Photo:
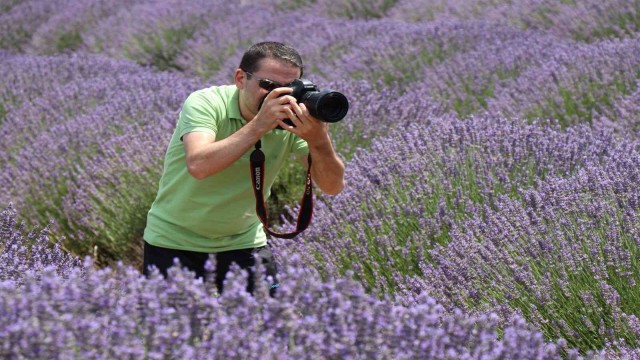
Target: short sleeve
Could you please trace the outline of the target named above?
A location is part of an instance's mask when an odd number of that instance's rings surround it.
[[[303,159],[301,158],[309,153],[308,145],[306,141],[296,136],[293,138],[295,139],[292,146],[292,153],[295,155],[296,159]]]
[[[180,139],[186,134],[190,132],[204,132],[215,136],[218,131],[218,122],[221,117],[221,109],[220,102],[216,102],[214,98],[210,96],[202,90],[193,93],[188,97],[184,103],[180,113],[178,126]]]

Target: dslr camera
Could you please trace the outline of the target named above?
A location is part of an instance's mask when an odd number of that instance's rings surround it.
[[[334,123],[343,119],[347,114],[349,107],[349,102],[345,95],[339,92],[331,90],[319,90],[317,85],[306,79],[295,79],[289,86],[294,90],[289,95],[294,97],[298,103],[304,103],[312,116],[324,122]],[[283,121],[290,126],[294,126],[288,118]]]

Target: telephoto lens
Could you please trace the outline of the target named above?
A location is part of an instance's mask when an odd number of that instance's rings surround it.
[[[300,103],[304,103],[311,115],[322,121],[333,123],[342,120],[347,114],[349,107],[349,102],[345,95],[339,92],[331,90],[325,90],[319,91],[317,86],[310,81],[305,79],[297,79],[292,82],[290,86],[294,89],[291,94]]]

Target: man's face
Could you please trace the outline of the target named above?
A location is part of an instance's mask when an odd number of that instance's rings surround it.
[[[252,119],[258,112],[263,101],[266,96],[272,89],[266,85],[276,86],[289,84],[300,76],[300,69],[290,64],[271,58],[265,58],[259,62],[258,70],[254,71],[250,75],[242,70],[236,76],[236,84],[240,90],[240,107],[243,116],[247,121]]]

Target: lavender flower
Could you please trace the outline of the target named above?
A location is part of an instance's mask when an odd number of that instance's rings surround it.
[[[349,269],[370,288],[387,293],[400,285],[395,281],[395,273],[420,273],[417,263],[431,257],[429,250],[439,243],[445,245],[449,240],[449,229],[459,220],[493,206],[500,196],[509,195],[517,197],[519,189],[535,188],[537,180],[552,176],[568,176],[594,161],[607,155],[615,140],[609,132],[593,132],[586,127],[578,127],[565,131],[540,124],[527,125],[517,120],[481,117],[459,120],[444,117],[402,126],[385,137],[378,138],[367,148],[360,149],[347,164],[346,181],[349,185],[342,194],[318,205],[312,228],[303,233],[301,241],[288,244],[290,251],[309,255],[309,261],[319,268],[334,274],[340,274]],[[332,246],[326,247],[324,239],[332,239]]]
[[[496,317],[490,314],[469,316],[459,311],[449,316],[433,299],[422,297],[420,305],[408,307],[397,305],[367,295],[361,285],[349,279],[322,280],[294,255],[280,278],[283,285],[275,298],[270,298],[266,282],[258,282],[255,297],[245,291],[246,274],[237,267],[232,268],[223,296],[212,296],[213,284],[193,279],[192,274],[174,266],[166,280],[156,271],[147,279],[135,269],[119,264],[112,268],[96,269],[90,261],[70,269],[63,278],[51,266],[39,272],[26,271],[19,286],[7,281],[0,282],[0,301],[5,305],[0,315],[0,353],[3,357],[96,358],[148,357],[153,358],[248,358],[299,359],[313,357],[346,358],[389,358],[408,359],[427,354],[437,358],[498,358],[520,356],[537,356],[545,358],[559,358],[562,344],[545,343],[540,333],[521,320],[506,327],[504,340],[497,337]]]
[[[104,53],[117,58],[127,58],[144,65],[152,65],[161,69],[180,68],[176,63],[176,58],[188,40],[209,21],[209,17],[213,14],[223,17],[232,7],[236,11],[242,11],[242,7],[230,5],[222,1],[197,1],[171,0],[158,3],[139,3],[131,7],[129,11],[120,11],[100,22],[94,28],[90,29],[83,34],[84,43],[93,51]]]
[[[576,2],[564,2],[541,0],[515,2],[505,1],[432,1],[427,4],[414,0],[399,0],[392,8],[387,11],[387,16],[411,21],[432,21],[436,19],[480,19],[491,22],[508,24],[515,27],[544,31],[566,38],[570,38],[582,41],[595,41],[602,38],[611,37],[633,37],[638,28],[637,4],[631,1],[623,0],[610,1],[605,3],[591,0]]]
[[[638,39],[628,39],[619,41],[607,41],[591,45],[578,46],[568,53],[562,49],[549,61],[541,66],[531,68],[516,78],[508,81],[496,89],[494,98],[488,100],[488,109],[496,113],[520,115],[529,118],[556,119],[567,125],[591,121],[594,112],[606,112],[620,95],[627,95],[635,92],[636,86]]]
[[[51,224],[39,230],[36,228],[25,234],[25,223],[17,223],[18,215],[12,203],[0,213],[0,280],[6,284],[19,285],[23,283],[25,274],[30,273],[37,276],[47,269],[64,278],[71,271],[79,267],[81,263],[79,259],[72,256],[62,249],[59,242],[52,244],[49,234],[49,228]]]
[[[135,256],[136,252],[126,250],[141,246],[133,234],[140,234],[144,226],[144,215],[155,195],[151,192],[156,186],[160,173],[164,144],[170,136],[177,118],[177,111],[189,92],[198,87],[196,82],[174,74],[160,73],[132,67],[126,63],[119,65],[96,57],[78,58],[61,57],[40,59],[28,58],[23,64],[25,71],[16,71],[18,78],[26,79],[39,73],[47,86],[42,89],[27,81],[5,91],[9,98],[21,93],[23,103],[12,105],[0,127],[3,137],[11,140],[2,143],[2,170],[0,182],[5,190],[0,198],[1,203],[15,202],[18,206],[33,205],[25,209],[27,216],[37,222],[56,219],[54,232],[68,234],[66,244],[69,249],[84,255],[95,253],[96,245],[103,261],[109,261],[119,253]],[[19,70],[21,55],[15,60],[2,65],[3,71]],[[113,69],[117,75],[97,75]],[[91,68],[84,77],[79,76],[85,68]]]
[[[46,21],[55,11],[63,6],[66,1],[60,0],[49,1],[31,0],[12,4],[8,4],[4,11],[0,13],[0,48],[21,51],[25,48],[34,32],[36,32],[39,25]]]
[[[53,54],[61,52],[67,52],[85,48],[86,44],[84,43],[83,34],[88,32],[102,21],[121,12],[130,11],[130,7],[134,6],[138,1],[127,0],[117,1],[108,1],[80,0],[63,6],[56,12],[45,22],[39,25],[37,29],[33,34],[27,47],[27,51],[31,53],[46,54]]]
[[[434,296],[446,306],[489,310],[496,304],[505,304],[520,311],[527,319],[540,325],[547,336],[566,338],[570,346],[594,350],[603,348],[608,343],[620,343],[622,347],[637,347],[639,336],[633,314],[639,270],[631,259],[638,257],[638,219],[636,215],[639,195],[634,185],[640,157],[637,153],[614,148],[601,164],[591,164],[569,178],[551,177],[539,183],[537,190],[521,190],[523,201],[502,198],[490,209],[479,212],[469,220],[454,224],[449,244],[437,247],[431,253],[431,262],[423,262],[421,278],[411,280],[419,283],[413,291],[423,291]]]

